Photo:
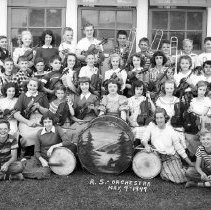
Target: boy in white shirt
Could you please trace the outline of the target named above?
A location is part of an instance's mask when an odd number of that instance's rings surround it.
[[[204,48],[205,52],[201,53],[198,57],[197,62],[197,66],[202,66],[205,61],[207,60],[211,60],[211,37],[206,37],[204,40]]]

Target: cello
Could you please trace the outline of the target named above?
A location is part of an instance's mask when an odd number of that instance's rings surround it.
[[[146,100],[141,102],[140,104],[141,114],[140,113],[137,117],[137,122],[140,126],[144,126],[148,125],[152,120],[153,122],[153,117],[152,106],[150,102],[149,101],[149,97],[147,92],[146,95]]]

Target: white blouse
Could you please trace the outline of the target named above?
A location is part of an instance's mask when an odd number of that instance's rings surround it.
[[[173,97],[172,101],[168,101],[164,99],[166,98],[162,97],[159,97],[156,102],[156,106],[160,107],[165,109],[167,113],[170,117],[174,116],[175,113],[174,108],[174,104],[178,102],[179,102],[179,98],[178,98],[174,96]]]
[[[148,143],[149,140],[151,140],[151,143],[159,153],[164,154],[171,155],[175,155],[176,151],[182,158],[186,158],[188,156],[187,155],[182,145],[181,144],[179,139],[175,132],[175,131],[171,125],[166,124],[166,127],[164,129],[160,129],[157,125],[155,125],[152,121],[147,127],[143,135],[142,142],[144,142]]]

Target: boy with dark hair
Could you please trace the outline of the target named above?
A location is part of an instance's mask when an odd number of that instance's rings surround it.
[[[199,55],[198,57],[196,66],[202,66],[205,61],[207,60],[211,60],[211,37],[206,37],[204,40],[204,52]]]
[[[3,63],[6,58],[9,57],[9,51],[7,49],[8,46],[6,45],[8,45],[7,38],[6,36],[0,36],[0,66],[3,66]]]
[[[148,69],[150,65],[150,60],[153,54],[153,53],[149,48],[150,44],[149,46],[149,39],[145,37],[144,37],[140,39],[139,42],[138,47],[139,45],[140,50],[141,51],[137,53],[143,58],[145,63],[144,68],[144,69]]]
[[[22,180],[24,179],[22,174],[23,168],[23,166],[21,162],[19,161],[17,161],[17,154],[18,144],[17,140],[13,136],[9,134],[10,129],[10,125],[8,121],[3,119],[0,119],[0,167],[1,165],[0,174],[0,180],[5,180],[8,178],[11,180]]]

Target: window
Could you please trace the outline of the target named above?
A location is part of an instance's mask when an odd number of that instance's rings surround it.
[[[170,39],[170,37],[175,36],[177,37],[179,42],[178,44],[178,48],[182,50],[182,40],[186,38],[193,40],[194,48],[194,50],[198,51],[203,49],[202,48],[203,39],[205,36],[205,24],[204,22],[206,18],[204,18],[205,16],[205,11],[203,10],[193,10],[187,9],[189,10],[181,9],[169,10],[151,9],[150,12],[149,31],[151,40],[152,40],[156,32],[156,30],[160,29],[164,31],[163,39]]]
[[[23,7],[19,8],[11,7],[9,10],[9,17],[11,17],[9,20],[9,33],[8,33],[13,44],[13,48],[18,46],[18,38],[22,31],[26,29],[30,30],[33,36],[33,46],[37,45],[39,42],[39,37],[42,33],[44,30],[48,29],[52,30],[55,36],[56,40],[56,46],[60,45],[61,39],[61,35],[62,31],[61,31],[64,26],[64,12],[65,12],[63,8],[25,8]]]
[[[84,36],[83,33],[83,26],[87,23],[91,23],[94,25],[95,29],[95,36],[99,38],[97,39],[108,38],[112,38],[116,39],[116,34],[118,30],[125,30],[129,33],[130,29],[136,26],[136,13],[135,9],[132,8],[128,9],[121,8],[105,7],[104,8],[100,7],[91,8],[85,7],[79,7],[79,13],[78,11],[79,16],[78,21],[79,30],[78,39],[79,40]]]

